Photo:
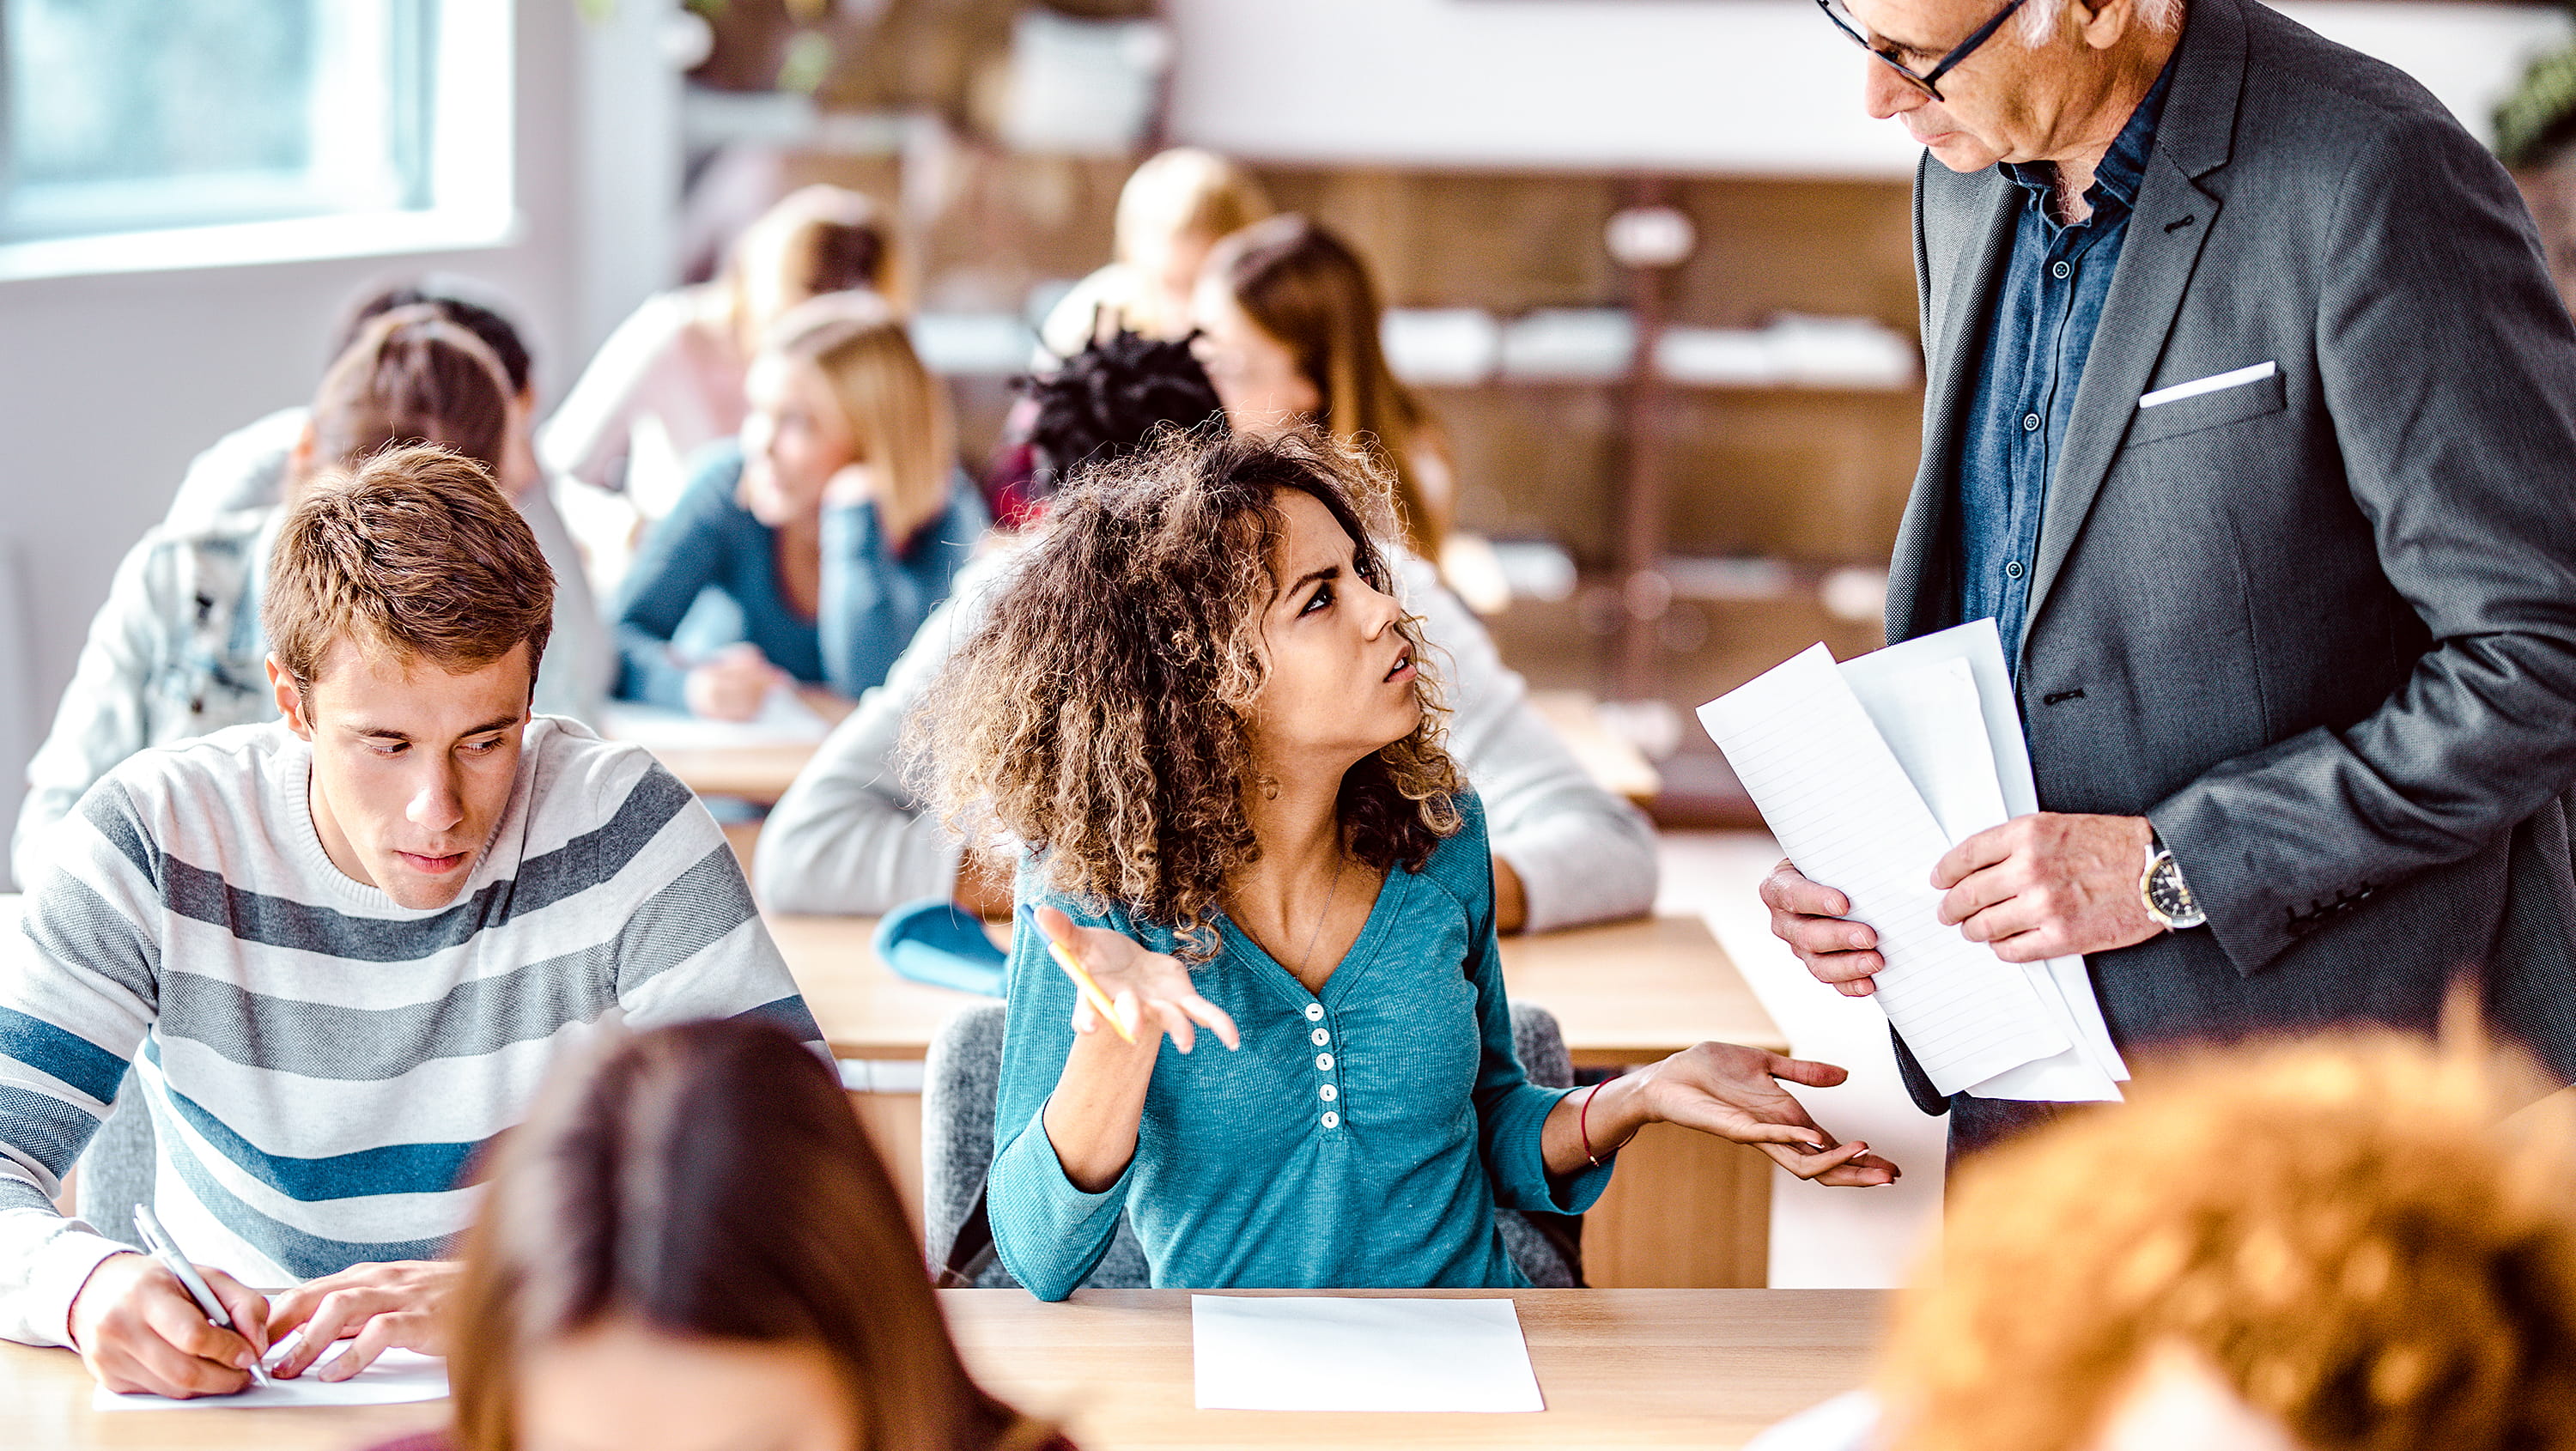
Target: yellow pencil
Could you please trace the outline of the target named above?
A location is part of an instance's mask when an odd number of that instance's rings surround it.
[[[1125,1042],[1132,1044],[1136,1041],[1133,1034],[1122,1021],[1111,1000],[1069,950],[1045,931],[1032,910],[1028,915],[1031,923],[1047,941],[1048,948],[1054,960],[1076,985],[1080,994]]]

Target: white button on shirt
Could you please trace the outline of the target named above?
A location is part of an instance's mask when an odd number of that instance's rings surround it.
[[[1338,1128],[1340,1121],[1340,1115],[1334,1111],[1328,1110],[1321,1115],[1321,1126],[1329,1130]]]
[[[1320,1071],[1330,1071],[1334,1066],[1334,1056],[1328,1052],[1317,1054],[1315,1061],[1315,1067]]]
[[[1327,1046],[1330,1041],[1330,1035],[1328,1031],[1320,1027],[1313,1030],[1310,1036],[1311,1042],[1319,1048]]]
[[[1319,1022],[1325,1014],[1320,1002],[1311,1002],[1304,1008],[1305,1015],[1309,1021]]]
[[[1322,1101],[1329,1103],[1335,1101],[1339,1095],[1336,1085],[1328,1082],[1319,1086],[1319,1095]]]

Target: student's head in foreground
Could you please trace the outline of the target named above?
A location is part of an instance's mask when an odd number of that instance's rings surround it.
[[[386,310],[363,322],[327,368],[312,401],[305,429],[289,458],[287,502],[323,474],[350,467],[391,447],[418,443],[435,444],[471,460],[497,479],[514,453],[516,407],[506,364],[478,333],[428,304],[412,304]]]
[[[1212,916],[1219,894],[1256,853],[1250,802],[1292,784],[1339,782],[1338,814],[1348,851],[1371,867],[1418,866],[1461,821],[1454,799],[1463,782],[1441,744],[1442,709],[1416,624],[1403,608],[1381,539],[1391,527],[1386,484],[1369,458],[1307,429],[1275,435],[1167,435],[1151,447],[1085,471],[1057,501],[984,625],[957,653],[911,726],[932,798],[959,829],[993,828],[1038,852],[1047,890],[1122,905],[1143,920],[1175,928],[1199,955],[1214,950]]]
[[[2386,1035],[2225,1052],[2141,1080],[2126,1104],[2086,1113],[1977,1160],[1953,1187],[1939,1252],[1903,1304],[1881,1379],[1895,1451],[2126,1451],[2161,1445],[2205,1451],[2375,1451],[2438,1446],[2457,1451],[2524,1451],[2576,1445],[2576,1201],[2566,1124],[2538,1111],[2499,1126],[2532,1092],[2527,1077],[2484,1058]]]
[[[619,1039],[561,1071],[528,1121],[506,1141],[454,1303],[451,1372],[462,1451],[981,1451],[1052,1444],[1054,1436],[977,1388],[951,1345],[899,1197],[828,1068],[779,1028],[742,1019],[666,1028]]]
[[[919,360],[901,319],[873,293],[843,292],[810,299],[781,318],[765,340],[746,378],[747,415],[740,434],[744,460],[740,489],[743,506],[771,529],[818,515],[837,484],[849,499],[874,501],[888,536],[900,541],[944,509],[957,465],[955,433],[945,387]]]
[[[306,488],[278,531],[262,601],[270,680],[286,725],[313,746],[309,809],[322,847],[343,875],[380,889],[400,907],[444,907],[460,893],[510,803],[536,674],[552,627],[553,576],[529,527],[493,482],[486,464],[443,448],[417,444],[380,453]]]

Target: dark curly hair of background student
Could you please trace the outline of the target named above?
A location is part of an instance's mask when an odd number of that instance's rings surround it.
[[[1132,451],[1158,428],[1192,429],[1222,414],[1222,403],[1186,341],[1158,341],[1121,329],[1108,338],[1094,341],[1052,374],[1022,380],[1022,390],[1037,406],[1030,434],[1036,462],[1029,490],[1035,499],[1055,493],[1074,472],[1087,464],[1106,462]]]

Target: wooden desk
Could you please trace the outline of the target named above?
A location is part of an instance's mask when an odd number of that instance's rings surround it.
[[[1503,957],[1510,994],[1554,1011],[1578,1066],[1618,1067],[1650,1062],[1703,1040],[1731,1041],[1786,1052],[1786,1041],[1700,918],[1674,916],[1503,940]],[[1611,1187],[1586,1219],[1585,1254],[1589,1283],[1605,1286],[1761,1286],[1767,1279],[1770,1163],[1754,1151],[1666,1125],[1654,1125],[1624,1152]],[[837,1058],[920,1059],[938,1027],[958,1009],[987,999],[903,980],[877,961],[870,946],[875,919],[776,915],[767,922]],[[910,1095],[858,1094],[853,1100],[911,1205],[920,1201],[921,1130],[918,1098]]]
[[[1700,918],[1662,917],[1502,940],[1506,986],[1514,999],[1544,1005],[1557,1016],[1577,1065],[1611,1067],[1648,1062],[1703,1040],[1731,1041],[1786,1052],[1787,1042]],[[771,915],[768,925],[838,1058],[918,1059],[943,1021],[960,1008],[985,999],[900,978],[876,960],[869,942],[877,924],[874,918]]]
[[[1016,1290],[940,1292],[952,1328],[972,1368],[991,1390],[1033,1413],[1060,1418],[1083,1451],[1131,1451],[1178,1447],[1333,1447],[1337,1451],[1422,1451],[1427,1448],[1740,1446],[1762,1427],[1863,1382],[1886,1303],[1883,1292],[1730,1290],[1521,1291],[1513,1294],[1547,1410],[1536,1414],[1426,1415],[1196,1411],[1187,1291],[1084,1291],[1063,1305],[1043,1304]],[[28,1450],[346,1451],[445,1420],[445,1403],[346,1410],[214,1411],[100,1415],[89,1410],[89,1377],[72,1353],[0,1345],[0,1444]],[[1486,1296],[1497,1292],[1404,1292]]]
[[[1527,697],[1532,707],[1559,735],[1597,785],[1642,807],[1651,803],[1663,790],[1659,771],[1635,745],[1605,728],[1598,715],[1599,703],[1587,692],[1566,690],[1536,690]]]

